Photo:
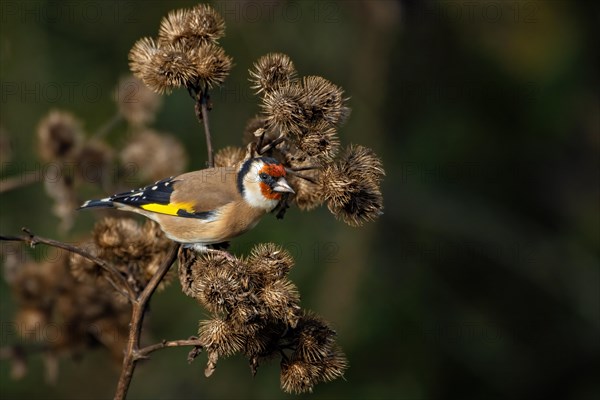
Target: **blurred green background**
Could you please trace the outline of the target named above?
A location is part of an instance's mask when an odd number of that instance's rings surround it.
[[[279,1],[212,2],[227,22],[226,37],[220,42],[236,64],[224,87],[213,93],[212,127],[216,148],[239,144],[245,121],[258,111],[258,103],[248,86],[248,70],[258,57],[274,50],[289,54],[301,75],[322,75],[345,89],[353,113],[340,133],[343,144],[357,143],[373,148],[382,158],[388,175],[384,182],[385,216],[359,230],[345,226],[323,208],[306,214],[293,208],[282,222],[267,216],[256,229],[232,243],[235,252],[244,253],[256,242],[273,241],[288,246],[298,261],[290,276],[300,289],[303,306],[321,314],[334,325],[351,365],[344,380],[318,385],[314,393],[301,398],[412,399],[465,398],[547,398],[592,399],[600,393],[599,139],[598,8],[593,1]],[[196,4],[188,1],[12,1],[1,1],[1,80],[0,125],[11,140],[11,159],[2,160],[2,178],[36,169],[35,132],[38,121],[52,108],[69,109],[85,122],[87,132],[94,132],[115,114],[112,92],[119,78],[128,73],[127,53],[141,36],[155,36],[161,19],[169,10]],[[255,379],[241,356],[222,360],[210,380],[203,376],[205,354],[188,366],[185,349],[167,349],[156,353],[136,370],[129,398],[293,398],[280,392],[278,362],[261,366]],[[78,360],[62,359],[57,385],[44,385],[42,359],[32,355],[29,374],[22,381],[11,381],[7,362],[0,363],[0,398],[107,398],[113,395],[119,370],[100,349]],[[94,215],[79,215],[73,233],[61,236],[42,183],[1,194],[1,234],[16,234],[23,225],[42,235],[69,241],[89,231]],[[148,324],[154,341],[192,336],[205,313],[174,284],[154,298]],[[155,127],[178,136],[188,149],[190,170],[202,168],[207,155],[189,96],[182,89],[165,98]],[[2,347],[18,341],[9,328],[15,307],[7,284],[0,282]],[[123,140],[118,130],[107,138],[117,147]],[[92,186],[87,194],[104,195]]]

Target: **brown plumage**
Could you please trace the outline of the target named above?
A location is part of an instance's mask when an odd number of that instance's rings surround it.
[[[285,179],[285,169],[279,162],[271,158],[260,157],[249,159],[235,167],[211,168],[187,173],[155,182],[155,184],[99,200],[87,200],[80,208],[105,207],[112,207],[141,214],[157,222],[168,237],[175,241],[191,245],[202,252],[208,245],[227,241],[253,228],[264,214],[273,210],[277,205],[284,192],[294,192]]]

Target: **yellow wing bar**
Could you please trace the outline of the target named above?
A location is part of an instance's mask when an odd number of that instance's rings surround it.
[[[162,214],[173,215],[177,216],[180,210],[184,210],[188,213],[194,213],[194,211],[192,203],[173,203],[165,205],[156,203],[152,203],[148,204],[145,204],[140,207],[145,210]]]

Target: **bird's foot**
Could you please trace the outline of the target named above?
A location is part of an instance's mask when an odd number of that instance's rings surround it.
[[[230,253],[224,250],[208,248],[206,248],[205,251],[207,253],[217,254],[222,256],[226,258],[228,260],[234,262],[232,261],[236,261],[236,257],[234,256]]]

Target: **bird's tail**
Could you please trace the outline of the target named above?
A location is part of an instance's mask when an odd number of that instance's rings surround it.
[[[88,200],[83,203],[78,209],[93,208],[110,208],[114,207],[114,205],[110,198],[106,198],[104,199],[92,200]]]

